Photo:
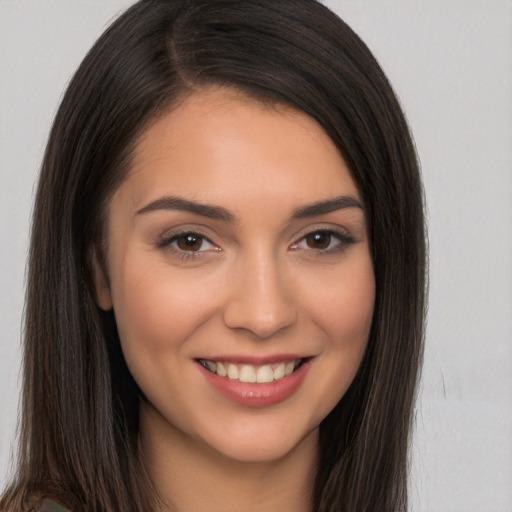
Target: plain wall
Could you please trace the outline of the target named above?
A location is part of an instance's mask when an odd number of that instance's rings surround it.
[[[422,165],[427,199],[430,248],[430,303],[423,378],[417,407],[411,478],[412,512],[512,512],[512,2],[507,0],[450,0],[416,1],[331,0],[324,2],[344,18],[373,50],[397,91],[413,131]],[[20,365],[19,344],[24,291],[24,274],[30,214],[36,177],[51,121],[68,80],[88,49],[114,15],[132,2],[124,0],[0,0],[0,333],[0,489],[5,483],[16,423]]]

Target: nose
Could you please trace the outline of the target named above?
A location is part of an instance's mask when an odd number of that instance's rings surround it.
[[[224,309],[224,322],[229,328],[248,331],[255,337],[259,339],[268,339],[280,331],[292,325],[297,319],[297,311],[290,278],[274,256],[265,256],[260,253],[238,262],[230,276],[229,291],[229,297]]]

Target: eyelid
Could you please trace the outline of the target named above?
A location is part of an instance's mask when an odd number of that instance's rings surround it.
[[[165,232],[158,236],[154,243],[155,246],[159,249],[172,251],[178,256],[184,258],[194,258],[199,257],[212,250],[219,251],[222,249],[210,239],[201,228],[189,226],[185,226],[165,231]],[[174,242],[180,237],[186,235],[195,235],[212,246],[211,248],[203,249],[196,251],[186,251],[174,246]]]
[[[353,235],[351,234],[351,230],[341,225],[328,222],[316,222],[305,227],[299,230],[297,234],[294,237],[297,241],[311,234],[318,232],[330,232],[341,237],[348,237],[353,238]]]
[[[154,240],[153,245],[158,249],[172,252],[178,257],[190,259],[198,258],[207,255],[208,253],[222,251],[221,247],[217,245],[201,226],[195,225],[187,225],[169,229],[165,231]],[[289,246],[290,250],[305,250],[320,255],[343,251],[347,246],[359,242],[345,227],[322,224],[317,224],[303,229]],[[303,248],[299,246],[307,237],[319,232],[328,234],[339,241],[334,246],[324,249],[308,247]],[[187,251],[175,246],[174,243],[178,238],[186,235],[196,235],[211,246],[205,249]]]
[[[308,250],[320,254],[326,254],[332,252],[344,250],[348,245],[356,244],[358,240],[347,231],[347,230],[340,227],[336,227],[323,225],[316,225],[318,226],[309,227],[301,233],[289,247],[293,250],[300,250],[299,244],[304,241],[307,237],[316,233],[326,233],[338,239],[339,243],[334,247],[326,249],[320,249],[306,248],[303,250]]]

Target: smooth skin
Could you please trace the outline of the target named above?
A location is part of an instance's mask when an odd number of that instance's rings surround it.
[[[338,150],[316,121],[284,105],[265,105],[227,88],[213,88],[193,93],[172,110],[159,117],[137,140],[130,172],[111,199],[108,214],[106,274],[95,264],[95,280],[99,307],[107,310],[113,307],[126,363],[146,398],[141,400],[140,442],[149,473],[163,499],[161,511],[206,512],[291,512],[310,511],[318,447],[318,426],[345,393],[357,371],[367,343],[374,306],[375,286],[364,212],[358,190]],[[266,407],[246,407],[219,393],[207,380],[197,359],[270,358],[282,355],[312,358],[306,376],[298,388],[285,401]]]

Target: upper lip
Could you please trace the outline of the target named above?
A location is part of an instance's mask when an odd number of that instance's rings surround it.
[[[275,354],[277,355],[259,356],[236,355],[206,356],[196,358],[196,360],[206,360],[216,362],[229,362],[241,364],[245,364],[257,366],[261,366],[267,364],[296,361],[297,360],[310,358],[313,356],[309,356],[300,354]]]

